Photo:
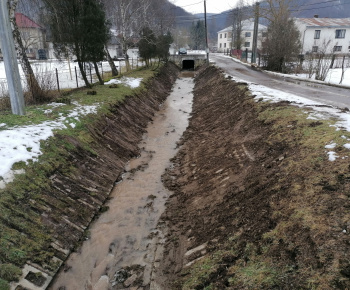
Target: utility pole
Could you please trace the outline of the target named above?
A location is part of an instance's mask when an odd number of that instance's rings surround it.
[[[0,37],[1,45],[5,67],[6,74],[11,103],[12,113],[18,115],[25,115],[25,109],[23,91],[18,67],[16,50],[15,49],[11,26],[9,16],[7,4],[7,0],[0,0]]]
[[[259,7],[260,3],[256,1],[255,12],[254,28],[253,35],[252,53],[251,63],[256,63],[257,47],[258,30],[259,14]]]
[[[206,0],[204,0],[204,6],[205,22],[205,27],[206,43],[206,54],[207,64],[209,64],[209,54],[208,39],[207,25],[207,21],[206,6]]]

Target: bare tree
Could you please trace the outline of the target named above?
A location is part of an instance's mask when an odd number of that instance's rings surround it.
[[[116,76],[118,75],[118,71],[110,54],[108,50],[107,45],[105,45],[104,48],[105,54],[108,62],[111,68],[112,76]]]
[[[245,6],[244,0],[239,0],[239,2],[237,2],[236,7],[232,9],[231,13],[232,21],[232,48],[236,48],[236,49],[240,50],[244,42],[244,38],[242,36],[242,29],[243,21],[249,18],[251,15],[249,8],[246,4]]]
[[[143,27],[149,27],[156,35],[165,34],[169,31],[169,28],[174,19],[171,15],[170,9],[167,9],[168,2],[164,0],[121,0],[117,1],[109,0],[103,0],[103,1],[108,12],[109,20],[116,29],[117,33],[117,37],[120,43],[123,54],[125,57],[126,69],[130,71],[130,65],[128,53],[127,54],[129,48],[136,45],[139,40],[139,38]]]

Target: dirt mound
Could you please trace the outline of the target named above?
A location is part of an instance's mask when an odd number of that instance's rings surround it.
[[[164,289],[258,289],[343,288],[348,288],[350,275],[349,244],[344,213],[350,204],[348,198],[340,197],[348,188],[349,168],[342,162],[337,170],[332,170],[327,159],[322,161],[323,150],[303,141],[307,134],[316,134],[321,125],[309,119],[299,123],[295,120],[289,121],[288,110],[295,110],[287,103],[272,104],[257,103],[247,91],[247,87],[226,79],[215,67],[209,67],[201,72],[196,80],[194,108],[190,124],[182,140],[182,147],[173,161],[174,165],[164,176],[164,182],[174,193],[167,205],[167,210],[163,217],[168,226],[166,253],[162,263]],[[268,120],[269,112],[283,112],[278,120]],[[316,178],[324,181],[324,187],[314,183]]]

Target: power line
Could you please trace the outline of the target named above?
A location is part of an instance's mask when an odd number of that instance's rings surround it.
[[[293,12],[298,12],[312,10],[322,9],[332,7],[347,5],[349,5],[350,3],[342,3],[344,4],[332,5],[331,5],[320,7],[311,8],[298,10],[290,10]]]

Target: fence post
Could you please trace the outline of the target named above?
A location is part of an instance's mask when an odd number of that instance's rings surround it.
[[[79,88],[78,81],[77,70],[75,65],[74,69],[75,67],[75,74],[76,80],[77,88]]]
[[[60,91],[59,81],[58,72],[57,68],[54,70],[56,71],[56,75],[57,85],[58,91]]]

